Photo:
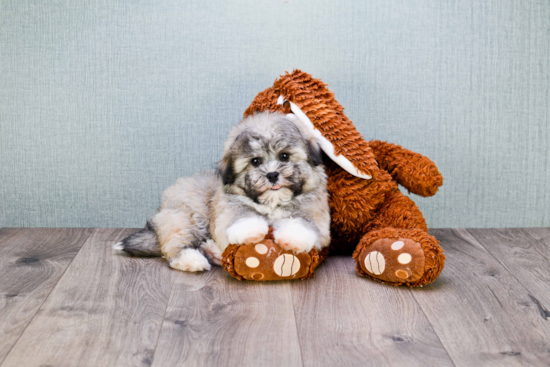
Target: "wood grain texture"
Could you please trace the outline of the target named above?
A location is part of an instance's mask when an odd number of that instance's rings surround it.
[[[262,283],[236,281],[218,267],[210,272],[191,274],[170,270],[164,260],[125,257],[112,251],[110,245],[136,230],[104,229],[0,229],[0,349],[6,356],[1,366],[185,366],[210,365],[277,366],[360,365],[365,366],[550,366],[549,258],[550,248],[550,228],[503,230],[432,230],[447,254],[446,267],[437,282],[423,288],[412,289],[385,285],[357,276],[352,258],[331,256],[318,268],[315,278],[305,281]]]
[[[213,271],[200,274],[178,273],[175,277],[173,289],[155,355],[153,366],[267,366],[302,366],[301,355],[293,309],[289,282],[241,282],[232,278],[220,268],[216,267]]]
[[[550,366],[550,325],[547,319],[541,316],[538,306],[530,296],[528,291],[466,230],[433,230],[429,231],[440,240],[447,257],[446,266],[439,279],[433,286],[413,291],[414,295],[456,366]]]
[[[349,257],[330,257],[316,272],[316,278],[303,282],[293,282],[292,291],[304,366],[348,366],[352,365],[371,366],[453,366],[452,362],[408,288],[381,284],[361,277],[356,273],[354,260]]]
[[[0,365],[32,319],[48,295],[56,284],[92,231],[91,229],[0,229]]]
[[[144,259],[130,258],[114,253],[111,245],[136,230],[96,229],[83,246],[57,285],[4,361],[1,367],[14,366],[122,366],[150,365],[170,293],[172,273],[161,259]]]
[[[542,316],[550,319],[550,270],[550,228],[527,228],[523,229],[469,229],[468,231],[528,290],[533,301],[538,305]]]

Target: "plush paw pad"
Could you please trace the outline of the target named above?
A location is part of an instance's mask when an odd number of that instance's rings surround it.
[[[300,267],[300,261],[295,255],[291,254],[281,254],[275,261],[273,267],[274,272],[281,277],[287,277],[295,275],[299,271]]]
[[[368,272],[377,275],[379,275],[383,273],[385,269],[385,258],[380,252],[376,251],[371,251],[373,252],[368,253],[364,260],[364,264]]]
[[[423,250],[420,244],[414,241],[407,239],[396,239],[384,238],[376,241],[363,249],[358,258],[359,264],[364,271],[374,277],[384,281],[401,283],[406,282],[412,282],[421,278],[424,273],[425,258]]]
[[[235,254],[234,265],[236,273],[248,280],[254,280],[259,281],[293,279],[301,278],[307,276],[311,265],[312,259],[309,253],[303,253],[297,254],[284,250],[270,239],[264,239],[262,242],[254,245],[241,245]]]

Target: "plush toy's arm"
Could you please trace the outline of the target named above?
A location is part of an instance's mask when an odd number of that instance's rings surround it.
[[[403,148],[401,146],[376,140],[369,141],[369,145],[374,153],[380,167],[390,173],[393,178],[411,192],[425,197],[434,195],[443,182],[443,178],[436,166],[430,159],[419,154]]]

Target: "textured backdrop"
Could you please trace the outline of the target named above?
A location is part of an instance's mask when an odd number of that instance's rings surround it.
[[[495,227],[550,226],[550,152],[549,148],[550,8],[548,1],[507,0],[415,1],[256,0],[222,1],[196,0],[130,0],[54,1],[0,0],[0,226],[75,226],[140,227],[159,205],[161,192],[178,178],[213,166],[220,157],[223,142],[230,127],[236,124],[256,93],[268,87],[283,72],[297,67],[325,81],[365,137],[397,142],[434,160],[445,177],[444,186],[434,198],[423,199],[413,195],[432,227]]]

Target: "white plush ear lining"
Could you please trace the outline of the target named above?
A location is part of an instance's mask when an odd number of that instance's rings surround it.
[[[357,177],[369,180],[372,176],[360,173],[358,169],[352,164],[352,162],[343,155],[336,155],[333,144],[322,135],[320,131],[316,129],[311,121],[305,113],[296,105],[292,102],[286,101],[282,94],[277,99],[277,104],[282,105],[286,102],[290,103],[290,108],[293,113],[285,116],[295,122],[299,122],[302,126],[306,128],[308,132],[314,136],[322,150],[327,154],[327,156],[347,172]]]

